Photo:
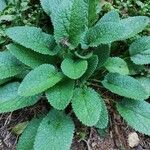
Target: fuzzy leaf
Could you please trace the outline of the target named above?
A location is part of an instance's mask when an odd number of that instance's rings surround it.
[[[65,109],[70,102],[73,96],[74,86],[74,81],[72,80],[67,79],[63,81],[58,83],[58,84],[51,88],[47,91],[46,92],[46,96],[50,104],[55,108],[59,110],[61,110]]]
[[[103,22],[99,24],[94,26],[95,27],[90,28],[85,37],[85,43],[90,46],[97,46],[101,44],[101,43],[106,44],[110,43],[115,41],[122,40],[133,37],[135,35],[140,32],[147,26],[149,22],[149,18],[147,17],[141,16],[137,16],[139,17],[130,17],[126,19],[123,19],[118,22]]]
[[[88,66],[88,64],[86,60],[82,60],[82,59],[74,61],[74,60],[70,58],[67,58],[62,62],[61,67],[62,70],[65,75],[72,79],[77,79],[81,77],[86,71]]]
[[[52,11],[51,17],[54,28],[54,35],[57,43],[66,44],[72,49],[76,48],[80,42],[81,40],[82,35],[85,30],[86,21],[87,19],[86,9],[86,5],[84,1],[85,0],[62,0],[59,4],[54,11]]]
[[[107,89],[114,93],[119,95],[122,96],[129,98],[131,98],[137,100],[141,100],[146,99],[148,98],[148,94],[144,88],[140,83],[140,82],[132,77],[118,74],[119,73],[109,73],[102,82],[103,86]]]
[[[31,50],[19,45],[15,44],[9,44],[8,46],[7,44],[7,49],[9,50],[12,55],[13,55],[23,63],[26,65],[32,67],[30,68],[35,68],[45,63],[48,63],[53,64],[55,62],[55,58],[51,56],[47,55],[43,55],[39,53],[32,51]]]
[[[122,59],[118,57],[110,57],[106,62],[104,65],[106,69],[110,72],[115,73],[119,73],[123,75],[125,75],[129,74],[129,70],[126,62]]]
[[[0,52],[0,79],[8,78],[19,74],[23,71],[25,70],[25,66],[12,55],[7,51],[2,51],[4,52]]]
[[[22,97],[18,95],[18,88],[20,84],[17,82],[12,82],[14,83],[9,83],[5,85],[0,87],[0,113],[9,112],[22,108],[33,105],[34,104],[39,100],[39,96],[26,97]]]
[[[43,119],[38,129],[37,134],[35,140],[34,146],[34,150],[70,150],[70,147],[72,142],[74,131],[74,124],[70,117],[69,117],[62,112],[57,111],[55,110],[51,110],[48,115]]]
[[[5,0],[0,0],[0,12],[1,12],[6,8],[6,4]]]
[[[101,100],[102,109],[101,110],[100,117],[98,123],[94,126],[97,128],[101,129],[105,129],[107,127],[108,123],[108,118],[109,120],[108,115],[108,111],[105,103],[104,100]]]
[[[146,36],[144,37],[143,37],[139,39],[132,43],[129,49],[130,54],[131,58],[132,61],[136,64],[142,65],[145,64],[150,64],[150,36]]]
[[[19,94],[19,95],[24,96],[31,96],[36,94],[41,93],[53,86],[60,81],[63,77],[63,75],[56,70],[55,67],[49,64],[44,64],[36,68],[30,72],[26,76],[22,82],[18,90]]]
[[[96,55],[94,55],[86,61],[88,61],[88,67],[85,73],[82,77],[81,80],[86,80],[90,77],[91,77],[95,70],[96,70],[98,63],[99,59],[98,61],[98,56]]]
[[[32,119],[24,131],[19,139],[17,146],[17,150],[28,150],[26,149],[30,150],[33,150],[34,143],[38,128],[43,118],[41,116],[40,118],[36,118]]]
[[[128,124],[136,130],[147,135],[150,135],[150,105],[148,102],[142,101],[136,101],[129,99],[123,99],[123,101],[117,104],[117,109],[122,117],[126,120]]]
[[[12,27],[6,30],[6,33],[8,37],[12,39],[12,40],[25,47],[31,49],[35,51],[43,54],[54,55],[58,52],[54,51],[53,51],[55,44],[53,36],[45,33],[39,28],[26,26],[20,26],[16,27]]]
[[[74,95],[72,101],[72,106],[75,113],[79,120],[84,124],[88,126],[92,126],[96,124],[98,121],[100,116],[101,108],[101,99],[98,93],[93,90],[94,89],[88,88],[83,89],[79,88],[76,88],[74,92]]]

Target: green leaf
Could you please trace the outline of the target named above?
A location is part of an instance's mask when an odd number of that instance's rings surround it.
[[[137,78],[137,79],[145,89],[149,95],[150,97],[150,77],[141,77]]]
[[[51,88],[47,91],[46,92],[46,96],[50,104],[55,108],[59,110],[61,110],[65,109],[70,102],[73,96],[74,86],[74,81],[72,80],[67,79],[63,81],[58,83],[58,84]]]
[[[0,52],[0,79],[8,78],[19,74],[23,71],[25,70],[25,66],[12,55],[7,51],[2,51],[4,52]]]
[[[85,1],[87,5],[88,14],[87,12],[88,16],[88,27],[90,27],[96,22],[98,18],[97,9],[98,5],[100,5],[100,4],[99,0],[85,0]]]
[[[37,133],[34,144],[34,150],[70,150],[70,147],[72,142],[74,131],[74,124],[70,117],[66,115],[62,112],[57,111],[55,110],[51,110],[48,115],[44,118],[39,127]]]
[[[115,41],[122,40],[133,37],[135,35],[140,32],[147,26],[149,22],[149,18],[147,17],[141,16],[137,16],[139,17],[130,17],[126,19],[123,19],[118,22],[101,22],[100,24],[93,26],[95,27],[90,28],[86,34],[85,39],[85,43],[90,46],[97,46],[103,43],[103,44],[107,44]]]
[[[148,102],[142,101],[136,101],[129,99],[123,99],[123,101],[117,104],[117,109],[122,117],[126,120],[128,124],[136,130],[144,134],[149,135],[150,135],[150,105]]]
[[[97,23],[96,25],[98,25],[104,22],[119,22],[120,20],[120,18],[118,12],[116,10],[112,10],[110,11],[103,16]]]
[[[108,115],[108,111],[105,103],[104,100],[101,100],[102,109],[100,115],[100,117],[98,123],[94,126],[97,128],[101,129],[105,129],[107,127],[108,123],[108,118],[109,120]]]
[[[137,100],[141,100],[146,99],[148,98],[148,94],[144,88],[140,83],[140,82],[132,77],[118,74],[119,73],[109,73],[102,82],[103,86],[107,89],[114,93],[119,95],[122,96],[129,98],[131,98]]]
[[[98,63],[97,68],[98,70],[102,67],[109,57],[110,55],[110,46],[108,45],[101,44],[101,45],[95,48],[94,49],[94,55],[95,53],[98,57],[99,62]]]
[[[98,63],[99,59],[98,61],[98,56],[96,55],[94,55],[86,61],[88,61],[88,67],[84,75],[82,76],[81,81],[86,80],[90,77],[91,77],[95,70],[96,70]]]
[[[82,35],[85,30],[86,23],[87,18],[86,9],[86,3],[83,1],[85,0],[62,0],[53,11],[52,9],[51,19],[54,27],[54,35],[57,43],[65,44],[65,45],[70,47],[70,49],[73,49],[77,47],[81,40]],[[58,1],[54,2],[55,3],[57,2]],[[54,5],[55,6],[56,4],[54,4]],[[53,3],[52,4],[53,6]]]
[[[67,58],[62,62],[61,67],[62,70],[65,75],[72,79],[77,79],[81,77],[86,71],[87,70],[88,64],[86,60],[78,59],[80,60],[74,60],[70,58]]]
[[[6,8],[6,4],[5,0],[0,0],[0,12],[1,12]]]
[[[7,44],[7,49],[9,50],[12,55],[13,55],[23,63],[26,65],[32,67],[30,68],[35,68],[45,63],[48,63],[53,64],[55,62],[55,58],[51,56],[47,55],[43,55],[39,53],[32,51],[31,50],[19,45],[15,44],[9,44],[8,46]]]
[[[36,68],[30,72],[26,76],[22,82],[18,90],[19,94],[19,95],[24,96],[31,96],[36,94],[41,93],[53,86],[60,81],[63,77],[63,75],[59,72],[57,71],[55,67],[49,64],[44,64]]]
[[[106,62],[104,65],[106,69],[110,72],[115,73],[119,73],[123,75],[125,75],[129,74],[129,70],[126,62],[122,59],[118,57],[110,57]]]
[[[12,39],[12,40],[25,47],[31,49],[35,51],[43,54],[54,55],[58,52],[54,51],[53,51],[55,44],[53,36],[45,33],[39,28],[26,26],[20,26],[16,27],[12,27],[6,30],[6,33],[8,37]]]
[[[94,89],[88,88],[83,89],[79,88],[76,88],[74,92],[74,95],[72,101],[72,106],[75,113],[79,120],[84,124],[88,126],[92,126],[96,124],[98,121],[100,116],[101,108],[101,99],[98,93],[93,90]]]
[[[9,83],[5,85],[0,87],[0,113],[9,112],[22,108],[33,105],[34,104],[39,100],[39,96],[26,97],[22,97],[18,95],[18,88],[20,84],[21,83],[15,82],[11,83]]]
[[[17,146],[17,150],[28,150],[26,149],[30,150],[33,150],[34,143],[38,128],[43,118],[41,116],[40,118],[36,118],[32,119],[24,131],[19,139]]]
[[[0,85],[2,85],[11,80],[13,78],[7,78],[3,79],[0,79]]]
[[[130,54],[131,58],[132,61],[136,64],[142,65],[145,64],[150,64],[150,36],[145,36],[141,38],[132,43],[129,49]]]

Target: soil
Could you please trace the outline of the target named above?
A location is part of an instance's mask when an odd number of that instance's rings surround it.
[[[76,131],[72,145],[71,150],[150,150],[150,137],[146,136],[143,135],[137,132],[138,136],[139,136],[140,142],[138,146],[133,149],[130,148],[128,143],[127,141],[129,133],[134,132],[136,132],[126,124],[123,120],[117,113],[109,104],[109,101],[106,100],[107,105],[108,105],[110,120],[109,124],[110,126],[108,129],[99,131],[97,129],[93,128],[88,128],[82,125],[76,118],[73,113],[72,116],[73,116],[76,127]],[[47,106],[48,106],[46,102],[40,101],[39,103],[34,106],[16,111],[11,113],[1,114],[0,117],[0,150],[15,150],[16,144],[18,140],[19,136],[12,133],[12,128],[13,128],[19,123],[24,122],[30,120],[38,114],[41,113],[47,113],[49,109]]]

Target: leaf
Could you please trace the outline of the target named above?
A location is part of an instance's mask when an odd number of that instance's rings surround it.
[[[81,40],[82,35],[85,30],[86,22],[87,18],[86,9],[86,5],[84,1],[85,0],[62,0],[53,11],[52,9],[51,19],[54,27],[54,36],[57,43],[66,44],[67,47],[68,45],[70,49],[73,49],[77,47]],[[54,2],[55,3],[54,6],[57,4]],[[53,3],[52,4],[53,6]]]
[[[73,96],[74,86],[74,81],[72,80],[67,79],[63,81],[58,83],[58,84],[51,88],[47,91],[46,92],[46,96],[50,104],[55,108],[59,110],[61,110],[65,109],[70,102]]]
[[[74,124],[70,117],[66,115],[62,112],[57,111],[55,110],[51,110],[48,115],[44,118],[39,127],[37,133],[34,144],[34,150],[70,150],[70,147],[72,142],[74,131]]]
[[[0,79],[8,78],[19,74],[23,71],[25,70],[25,66],[12,55],[7,51],[2,51],[4,52],[0,52]]]
[[[133,37],[135,35],[140,32],[147,26],[149,22],[149,18],[147,17],[141,16],[137,16],[139,17],[130,17],[126,19],[123,19],[118,22],[103,22],[99,24],[94,26],[95,27],[90,28],[86,34],[85,39],[85,43],[90,46],[95,47],[93,46],[97,46],[101,44],[107,44],[115,41],[122,40]]]
[[[2,85],[11,80],[11,78],[7,78],[3,79],[0,79],[0,85]]]
[[[5,0],[0,0],[0,12],[1,12],[6,8],[6,4]]]
[[[22,97],[18,95],[18,88],[20,84],[21,83],[16,82],[12,82],[0,87],[0,113],[9,112],[22,108],[33,105],[39,100],[39,96],[26,97]]]
[[[36,68],[30,72],[26,76],[23,80],[18,90],[19,94],[19,95],[24,96],[31,96],[36,94],[41,93],[53,86],[60,81],[63,77],[63,75],[55,69],[55,67],[49,64],[44,64]]]
[[[107,89],[114,93],[119,95],[122,96],[129,98],[131,98],[137,100],[143,100],[148,98],[148,94],[144,88],[140,83],[140,82],[132,77],[118,74],[119,73],[109,73],[109,74],[105,76],[105,78],[102,82],[103,86]]]
[[[86,80],[90,77],[91,77],[95,70],[96,70],[98,63],[99,59],[98,61],[98,56],[97,55],[93,55],[92,57],[88,59],[88,67],[84,75],[82,76],[81,81]]]
[[[108,123],[108,118],[109,120],[108,115],[108,111],[105,103],[104,100],[101,100],[102,109],[101,110],[100,117],[98,123],[94,126],[97,128],[101,129],[105,129],[107,127]]]
[[[66,58],[66,60],[65,58],[61,65],[61,68],[64,74],[70,78],[73,79],[77,79],[79,78],[86,72],[88,65],[87,61],[85,60],[80,59],[75,61],[74,60],[70,58]]]
[[[120,18],[118,12],[116,10],[112,10],[110,11],[103,16],[97,23],[96,25],[98,25],[104,22],[119,22],[120,20]]]
[[[88,88],[83,89],[79,88],[76,88],[74,92],[74,95],[72,101],[72,106],[75,113],[79,120],[84,124],[88,126],[92,126],[96,124],[98,121],[100,116],[101,108],[101,99],[98,93],[93,90],[94,89]]]
[[[123,101],[117,104],[117,109],[122,117],[126,120],[128,124],[136,130],[144,134],[149,135],[150,135],[150,105],[148,102],[142,101],[136,101],[129,99],[124,99]]]
[[[101,45],[95,48],[94,49],[94,55],[95,53],[98,57],[99,62],[98,63],[97,68],[98,70],[102,67],[109,57],[110,55],[110,46],[108,45],[101,44]]]
[[[41,117],[39,118],[35,118],[30,121],[28,125],[19,139],[17,146],[17,150],[28,150],[26,149],[30,150],[33,150],[34,143],[38,128],[43,118]]]
[[[13,55],[23,63],[26,65],[32,67],[30,68],[35,68],[45,63],[48,63],[53,64],[55,62],[55,58],[48,55],[43,55],[39,53],[32,51],[31,50],[19,45],[15,44],[9,44],[8,46],[7,44],[7,49],[9,50],[12,55]]]
[[[122,59],[118,57],[110,57],[106,62],[104,65],[106,69],[110,72],[115,73],[119,73],[123,75],[125,75],[129,74],[129,70],[126,62]]]
[[[25,47],[33,50],[42,54],[53,55],[54,55],[58,52],[54,51],[53,51],[55,44],[53,36],[45,33],[39,28],[26,26],[20,26],[16,27],[12,27],[6,30],[6,33],[8,37],[12,39],[12,40]]]
[[[149,95],[150,97],[150,77],[141,77],[137,78],[137,79],[145,89]]]
[[[130,54],[131,58],[132,61],[136,64],[141,65],[146,64],[150,64],[150,36],[145,36],[141,38],[132,43],[129,49]]]

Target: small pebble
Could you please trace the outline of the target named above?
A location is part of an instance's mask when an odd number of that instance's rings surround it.
[[[128,137],[128,143],[131,148],[133,148],[137,146],[138,146],[140,141],[137,133],[135,132],[133,132],[129,134]]]

